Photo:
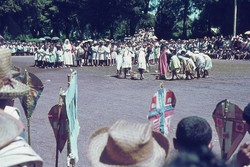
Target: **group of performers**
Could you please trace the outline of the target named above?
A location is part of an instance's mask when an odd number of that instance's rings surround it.
[[[35,44],[20,44],[12,43],[2,43],[0,47],[7,47],[11,49],[14,56],[19,49],[21,53],[34,55],[35,63],[35,67],[48,68],[59,68],[75,66],[77,67],[86,66],[116,66],[117,73],[118,77],[126,78],[129,73],[134,79],[137,71],[140,75],[139,79],[144,79],[144,71],[150,71],[150,66],[158,64],[158,68],[156,78],[163,79],[178,79],[183,78],[190,79],[204,77],[208,76],[208,72],[212,67],[211,58],[226,59],[246,59],[250,58],[250,42],[249,38],[238,36],[233,38],[220,36],[210,38],[182,40],[158,40],[154,33],[153,29],[145,30],[141,29],[132,37],[127,37],[123,40],[117,40],[119,41],[105,39],[103,40],[92,40],[92,39],[81,41],[72,42],[67,39],[63,42],[45,41]],[[136,70],[131,68],[137,64]]]

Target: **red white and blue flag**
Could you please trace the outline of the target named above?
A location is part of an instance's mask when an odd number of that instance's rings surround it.
[[[149,113],[148,112],[148,117],[149,121],[153,122],[154,127],[154,131],[160,132],[161,133],[165,136],[167,136],[170,131],[170,128],[171,118],[174,112],[174,108],[176,103],[176,99],[174,93],[171,91],[170,90],[166,91],[165,88],[160,88],[154,95],[152,99],[152,100]]]

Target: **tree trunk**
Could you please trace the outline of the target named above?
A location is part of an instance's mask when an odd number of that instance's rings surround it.
[[[187,20],[188,14],[189,0],[184,0],[184,5],[183,20],[183,35],[182,33],[183,39],[185,39],[187,38]]]

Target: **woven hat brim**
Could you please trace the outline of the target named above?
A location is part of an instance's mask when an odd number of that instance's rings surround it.
[[[108,137],[108,132],[109,128],[104,128],[97,130],[91,137],[89,143],[88,154],[88,158],[90,162],[92,167],[162,167],[166,162],[169,150],[169,143],[167,139],[162,135],[157,132],[153,132],[153,147],[152,151],[153,153],[150,159],[147,160],[143,162],[138,163],[131,165],[114,165],[100,162],[100,158],[104,149],[107,143]]]
[[[0,149],[11,143],[18,135],[20,135],[23,130],[23,125],[21,121],[4,112],[5,111],[0,111],[0,116],[1,120],[0,125],[1,129],[0,130]]]
[[[29,86],[26,85],[14,79],[10,79],[13,81],[13,87],[10,85],[5,85],[0,88],[0,99],[7,99],[14,98],[26,95],[28,94],[30,90]]]

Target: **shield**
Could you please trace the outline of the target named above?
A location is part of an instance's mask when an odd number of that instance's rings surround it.
[[[236,105],[230,102],[227,99],[222,101],[217,104],[212,116],[215,123],[215,126],[218,136],[221,149],[221,155],[224,160],[229,160],[231,156],[234,152],[244,137],[246,132],[246,127],[244,122],[243,121],[242,115],[243,111]]]
[[[149,121],[153,122],[154,127],[154,131],[160,132],[161,133],[166,136],[167,136],[170,131],[170,127],[171,119],[172,115],[173,115],[176,102],[176,99],[173,91],[168,90],[167,92],[165,88],[160,88],[154,95],[152,99],[152,100],[149,113],[148,112],[148,117]]]

